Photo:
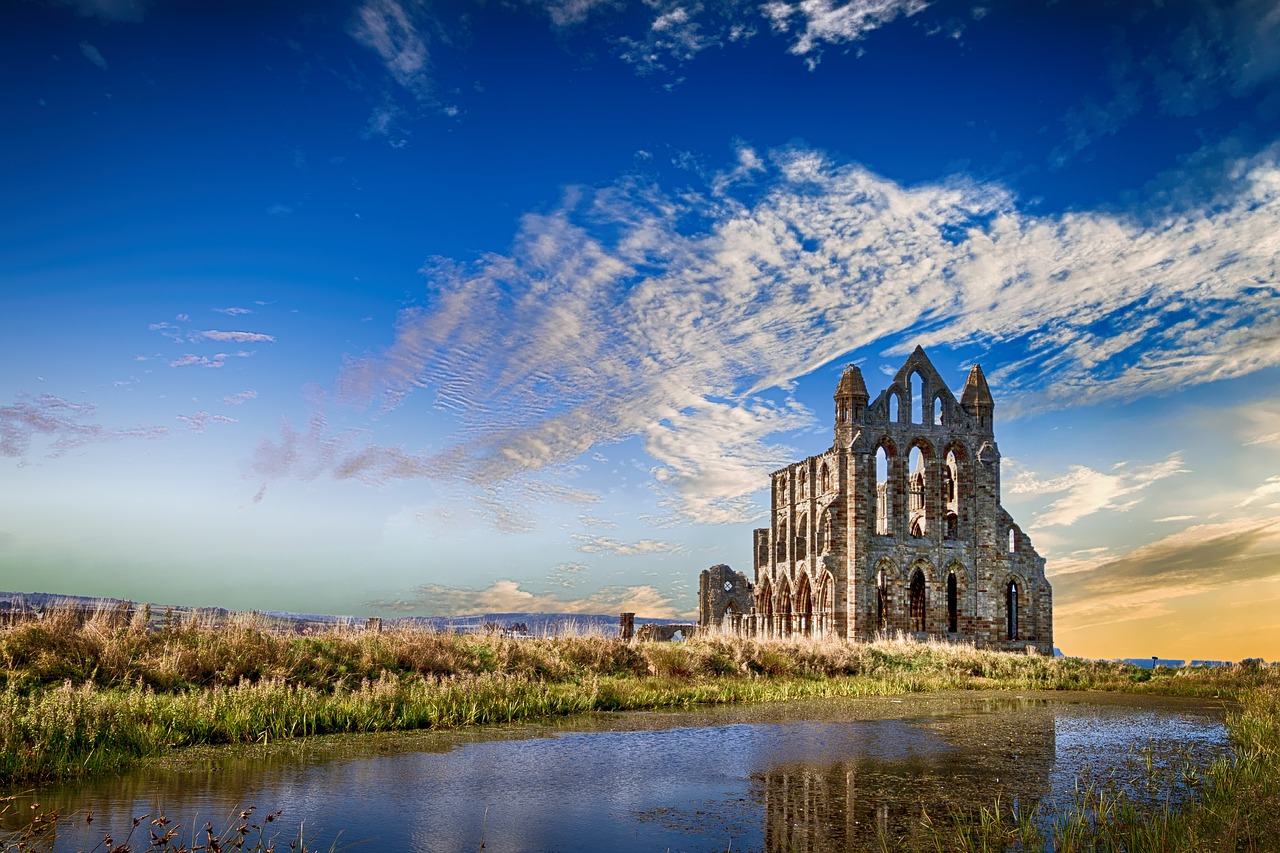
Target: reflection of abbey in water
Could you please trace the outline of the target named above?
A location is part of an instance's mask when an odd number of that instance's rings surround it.
[[[811,634],[868,640],[883,632],[971,641],[982,647],[1052,651],[1052,592],[1044,573],[1044,561],[1000,503],[1000,457],[993,434],[994,402],[980,366],[974,365],[957,401],[921,348],[917,347],[886,388],[871,402],[859,368],[846,368],[835,391],[835,434],[832,448],[772,474],[771,526],[754,531],[755,584],[723,564],[701,573],[699,626],[722,627],[748,635]]]
[[[829,851],[875,851],[901,849],[931,849],[923,815],[943,826],[954,809],[967,814],[998,801],[1003,806],[1029,810],[1050,793],[1050,776],[1056,755],[1054,714],[1050,709],[1016,708],[1017,699],[1008,708],[993,712],[1006,715],[1006,726],[980,739],[962,725],[973,716],[941,717],[932,727],[952,748],[933,753],[908,751],[899,760],[851,757],[822,766],[809,763],[784,764],[751,776],[755,795],[764,805],[764,852],[769,853],[825,853]]]

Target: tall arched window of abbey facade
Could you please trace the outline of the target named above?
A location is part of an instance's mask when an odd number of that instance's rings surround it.
[[[819,550],[823,553],[828,552],[832,546],[834,529],[834,509],[829,509],[823,514],[819,534]]]
[[[947,608],[948,630],[951,634],[958,632],[958,584],[957,577],[954,571],[948,573],[947,588]]]
[[[796,560],[802,560],[807,557],[808,531],[808,523],[807,515],[801,514],[797,519],[796,526],[795,547],[794,551]]]
[[[887,577],[883,569],[877,572],[876,581],[876,613],[877,631],[887,631],[888,625],[888,614],[889,606]]]
[[[944,426],[944,421],[943,396],[940,394],[934,397],[932,406],[933,418],[933,424],[936,426]]]
[[[888,401],[888,419],[890,423],[895,423],[899,421],[899,396],[896,388],[891,387],[887,393],[889,394]]]
[[[954,449],[948,449],[942,470],[943,485],[942,486],[943,514],[945,522],[945,538],[951,540],[958,539],[960,535],[960,462]]]
[[[926,518],[926,483],[925,456],[920,447],[913,447],[910,452],[909,459],[909,529],[912,536],[919,538],[925,536],[927,531]]]
[[[786,520],[782,519],[777,522],[777,536],[775,540],[775,562],[780,564],[786,562],[787,554],[788,529]]]
[[[1006,595],[1007,639],[1012,640],[1018,639],[1018,623],[1019,619],[1018,608],[1018,584],[1016,580],[1012,580],[1007,584]]]
[[[875,501],[876,509],[876,534],[881,535],[890,535],[890,512],[889,508],[890,496],[889,454],[885,446],[881,444],[876,453],[876,497]]]
[[[807,497],[807,488],[808,482],[806,469],[802,467],[798,472],[797,477],[797,497]]]
[[[1011,527],[1008,534],[1008,549],[1011,554],[1016,553],[1017,538],[1016,529]]]
[[[908,403],[910,407],[910,417],[909,422],[914,424],[923,423],[923,401],[924,383],[923,378],[918,372],[914,372],[908,376]]]
[[[925,580],[922,571],[917,569],[911,579],[909,590],[909,616],[911,629],[916,632],[922,632],[926,630],[927,598]]]
[[[820,487],[823,493],[829,492],[831,489],[831,482],[830,469],[825,461],[821,464],[820,471]]]

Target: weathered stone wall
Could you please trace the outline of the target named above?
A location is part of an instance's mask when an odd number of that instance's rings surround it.
[[[857,367],[847,368],[836,391],[835,443],[827,451],[783,468],[772,475],[770,526],[753,532],[754,610],[744,621],[746,633],[785,635],[796,632],[868,639],[885,632],[973,641],[982,646],[1052,652],[1052,595],[1040,556],[1000,504],[1000,456],[993,433],[994,403],[980,368],[975,365],[958,400],[918,347],[884,390],[871,401]]]
[[[659,642],[682,641],[690,638],[696,634],[698,629],[695,624],[673,624],[663,625],[651,623],[645,623],[638,628],[635,635],[636,641]]]
[[[703,628],[718,628],[727,624],[740,625],[740,617],[752,611],[753,603],[753,586],[743,573],[732,570],[728,565],[720,564],[703,571],[699,579],[699,616],[698,625]]]

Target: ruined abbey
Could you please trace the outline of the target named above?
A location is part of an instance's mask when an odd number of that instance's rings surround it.
[[[700,580],[699,627],[720,628],[748,635],[787,636],[798,634],[869,640],[885,633],[973,642],[980,647],[1052,653],[1052,591],[1043,571],[1045,562],[1000,503],[1000,458],[993,432],[994,402],[981,368],[974,365],[957,401],[921,348],[916,347],[886,389],[871,401],[859,368],[846,368],[835,390],[834,443],[829,449],[772,473],[770,526],[753,531],[754,582],[723,564],[704,571]]]

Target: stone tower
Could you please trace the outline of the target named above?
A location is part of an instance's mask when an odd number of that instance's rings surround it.
[[[701,572],[699,580],[699,612],[698,625],[703,628],[725,627],[740,631],[743,618],[751,612],[753,605],[753,587],[744,573],[734,571],[726,564],[719,564]]]
[[[872,401],[858,367],[849,366],[836,387],[834,443],[828,450],[772,473],[770,526],[754,531],[754,611],[743,621],[748,631],[766,635],[818,634],[869,640],[881,632],[972,641],[983,647],[1052,651],[1052,591],[1044,573],[1044,561],[1000,503],[1000,456],[993,433],[994,401],[980,366],[974,365],[957,401],[921,348],[917,347],[884,390]]]

